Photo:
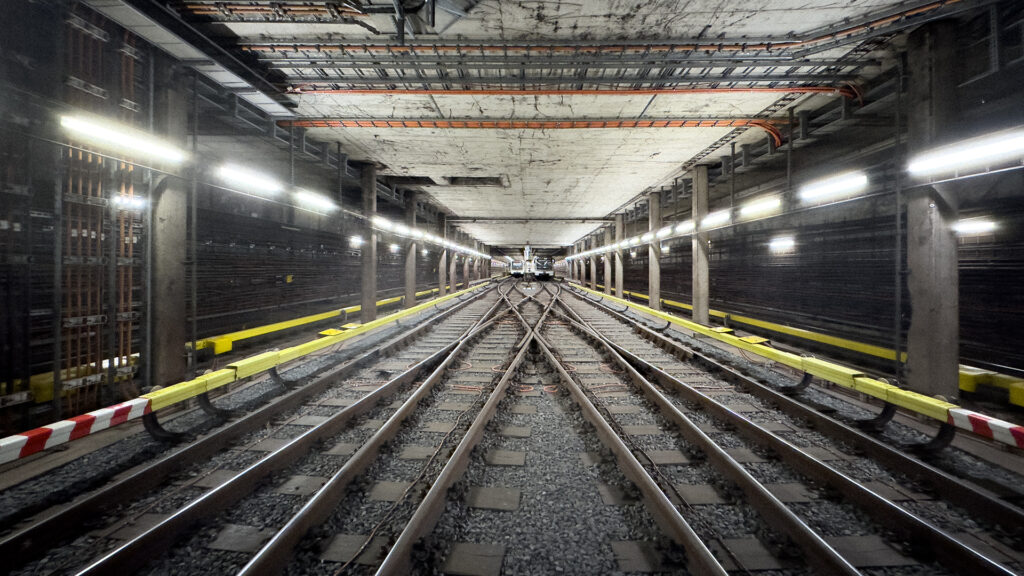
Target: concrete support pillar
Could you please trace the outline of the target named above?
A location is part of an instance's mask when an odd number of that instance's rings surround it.
[[[694,321],[704,324],[709,324],[709,250],[708,235],[700,224],[708,212],[709,196],[708,169],[707,165],[696,165],[694,169],[692,200],[692,216],[695,227],[695,231],[692,237],[692,303],[693,307],[692,316]]]
[[[585,286],[589,285],[588,284],[588,263],[584,257],[580,262],[580,283]],[[582,240],[580,244],[580,249],[581,253],[586,251],[588,249],[587,245],[586,240]]]
[[[570,262],[569,271],[569,275],[571,280],[578,283],[578,256],[579,252],[576,248],[575,243],[572,249],[571,247],[571,253],[575,258]]]
[[[445,296],[447,292],[447,252],[443,247],[439,247],[438,276],[438,297]],[[442,238],[446,238],[446,218],[444,214],[438,214],[438,236]]]
[[[572,276],[574,281],[582,284],[582,279],[580,273],[582,262],[578,256],[582,252],[579,246],[579,242],[574,244],[573,252],[577,257],[573,259],[572,268]]]
[[[449,257],[449,277],[450,291],[453,292],[457,291],[458,276],[457,271],[457,264],[460,256],[458,252],[454,250],[452,250]],[[459,241],[455,240],[456,244]]]
[[[954,399],[958,396],[959,332],[959,289],[957,241],[953,228],[958,216],[956,197],[951,185],[914,188],[907,197],[907,286],[910,298],[911,318],[907,342],[907,385],[917,392]],[[957,30],[954,21],[939,21],[921,27],[910,34],[907,46],[908,100],[908,155],[943,143],[949,136],[942,131],[954,123],[957,108],[955,67],[949,65],[956,60]]]
[[[478,259],[478,264],[477,279],[481,280],[489,277],[489,268],[490,260],[486,257],[482,257]],[[486,254],[489,252],[488,247],[481,243],[478,243],[477,249],[482,253]]]
[[[472,276],[472,280],[479,280],[479,258],[475,256],[472,259],[472,268],[471,272]],[[479,243],[475,241],[473,243],[473,249],[479,252]]]
[[[610,295],[611,295],[613,290],[612,261],[614,257],[612,253],[606,253],[604,257],[604,293]],[[612,243],[612,230],[609,228],[605,228],[604,233],[604,245],[607,246]]]
[[[615,269],[614,273],[615,291],[615,297],[624,298],[624,282],[623,249],[618,246],[615,251]],[[621,214],[615,214],[615,240],[617,244],[621,243],[625,238],[624,216]]]
[[[660,261],[661,253],[660,240],[652,237],[649,247],[649,284],[648,289],[649,301],[648,305],[655,310],[661,310],[660,285]],[[649,231],[652,235],[662,227],[661,206],[661,192],[651,192],[649,196]]]
[[[592,254],[589,256],[590,280],[589,284],[592,290],[597,290],[597,261],[596,254]],[[596,237],[591,237],[588,245],[588,249],[592,249],[596,247]]]
[[[152,279],[149,297],[152,311],[151,356],[142,360],[150,365],[152,385],[164,386],[182,381],[186,370],[186,357],[183,345],[188,339],[186,332],[186,274],[185,265],[187,249],[188,184],[181,179],[153,177],[157,181],[152,200]],[[185,148],[189,109],[187,96],[184,87],[188,85],[175,68],[158,69],[154,99],[154,126],[167,140]]]
[[[376,213],[376,166],[367,165],[362,168],[361,179],[363,213],[367,218],[364,225],[364,236],[366,240],[362,247],[361,260],[361,320],[363,324],[376,319],[377,274],[377,234],[371,225],[370,220]]]
[[[410,238],[406,243],[404,277],[404,307],[408,308],[416,305],[416,265],[418,253],[418,245],[415,240]],[[418,194],[416,191],[408,191],[406,195],[405,218],[405,224],[411,228],[415,228],[416,224],[416,209]]]
[[[463,255],[463,288],[467,288],[469,284],[470,278],[470,261],[471,257],[467,255]]]

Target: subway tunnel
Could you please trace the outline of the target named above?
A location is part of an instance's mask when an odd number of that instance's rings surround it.
[[[0,573],[476,574],[619,573],[1013,574],[1023,572],[1024,294],[1024,6],[1011,0],[693,1],[307,0],[10,0],[0,29]]]

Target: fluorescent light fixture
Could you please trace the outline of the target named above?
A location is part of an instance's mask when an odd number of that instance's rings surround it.
[[[634,250],[630,251],[630,256],[633,258],[635,258],[637,254],[638,253]]]
[[[394,223],[392,229],[396,234],[403,235],[409,235],[411,231],[409,227],[401,223]]]
[[[128,196],[116,195],[112,200],[115,205],[126,210],[140,210],[144,208],[146,203],[145,198],[136,196]]]
[[[862,172],[848,172],[830,178],[809,183],[800,189],[800,198],[806,202],[816,202],[848,197],[867,188],[869,182],[866,174]]]
[[[112,123],[101,122],[74,116],[61,116],[60,121],[61,126],[81,139],[122,151],[130,155],[139,155],[176,164],[185,161],[187,157],[186,153],[147,134],[139,131]]]
[[[305,190],[297,190],[294,194],[296,201],[301,205],[311,210],[322,212],[329,212],[338,208],[330,199],[325,196]]]
[[[429,250],[425,248],[421,251],[422,256],[428,256],[429,254]]]
[[[972,218],[958,221],[953,227],[954,231],[959,235],[964,236],[977,235],[989,233],[995,230],[996,226],[996,222],[980,218]]]
[[[356,235],[350,236],[349,242],[352,247],[357,247],[361,246],[364,242],[363,237]]]
[[[380,216],[372,216],[371,221],[372,225],[384,230],[390,230],[393,228],[394,224],[390,221]]]
[[[411,236],[416,239],[420,239],[424,238],[425,235],[421,230],[417,229],[412,229],[411,232]]]
[[[746,218],[751,218],[765,215],[779,211],[782,205],[781,197],[776,196],[756,199],[749,202],[740,207],[740,216]]]
[[[702,221],[700,226],[704,229],[708,229],[723,225],[729,222],[731,218],[731,209],[724,209],[708,214]]]
[[[238,187],[246,191],[253,191],[268,195],[276,195],[284,191],[285,186],[281,183],[268,176],[234,164],[225,164],[218,167],[216,174],[223,181]]]
[[[954,173],[965,169],[978,168],[1024,158],[1024,128],[1018,128],[970,139],[922,153],[909,161],[908,171],[915,176],[925,176]]]
[[[670,224],[669,226],[664,227],[657,231],[656,236],[659,240],[660,239],[664,238],[672,234],[673,228]]]
[[[629,244],[627,245],[631,246],[635,246],[639,244],[640,242],[640,238],[638,237],[633,237],[628,240]]]
[[[654,237],[654,233],[650,232],[643,234],[639,239],[643,242],[650,242]]]
[[[795,241],[793,237],[778,237],[773,239],[769,243],[769,250],[773,253],[783,253],[790,252],[795,246]]]
[[[400,248],[398,244],[393,243],[389,245],[389,251],[394,254],[399,252]]]
[[[676,234],[687,234],[691,233],[694,229],[694,223],[692,219],[681,222],[676,226],[674,232]]]
[[[661,248],[662,253],[665,254],[666,254],[670,253],[670,247],[667,245],[662,245]]]

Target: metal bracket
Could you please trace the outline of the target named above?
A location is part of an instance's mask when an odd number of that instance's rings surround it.
[[[926,442],[910,444],[906,446],[907,449],[920,454],[929,455],[935,454],[948,446],[955,437],[957,429],[954,425],[947,423],[942,423],[936,436]]]
[[[160,442],[175,443],[181,442],[185,440],[187,435],[183,433],[169,431],[162,427],[155,412],[151,412],[142,416],[144,427],[151,437]]]
[[[796,384],[779,388],[782,393],[790,396],[795,395],[805,390],[809,387],[814,377],[809,373],[805,372],[800,381]]]
[[[221,420],[229,420],[235,416],[235,412],[231,410],[216,407],[212,403],[209,397],[208,393],[202,393],[197,396],[198,405],[204,412]]]
[[[884,428],[893,418],[897,411],[896,405],[886,402],[883,407],[882,411],[874,418],[860,420],[856,421],[857,426],[866,431],[873,432],[881,432]]]
[[[273,382],[287,391],[293,390],[298,382],[296,381],[290,381],[283,378],[278,371],[277,366],[271,368],[268,372]]]
[[[665,320],[664,326],[657,327],[649,325],[645,326],[650,330],[661,333],[667,330],[671,325],[671,321]]]

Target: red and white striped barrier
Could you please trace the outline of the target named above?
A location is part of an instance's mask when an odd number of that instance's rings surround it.
[[[131,400],[18,434],[0,439],[0,464],[16,460],[54,446],[68,442],[142,416],[150,412],[150,400],[145,397]]]
[[[990,417],[973,411],[959,408],[949,410],[949,423],[959,428],[967,430],[984,437],[1006,444],[1020,448],[1024,448],[1024,426],[1018,425],[1002,420]]]
[[[0,464],[10,462],[50,448],[143,416],[151,412],[149,398],[138,398],[18,434],[0,439]],[[956,427],[999,442],[1024,449],[1024,426],[1018,425],[966,409],[955,408],[948,411],[948,422]]]

